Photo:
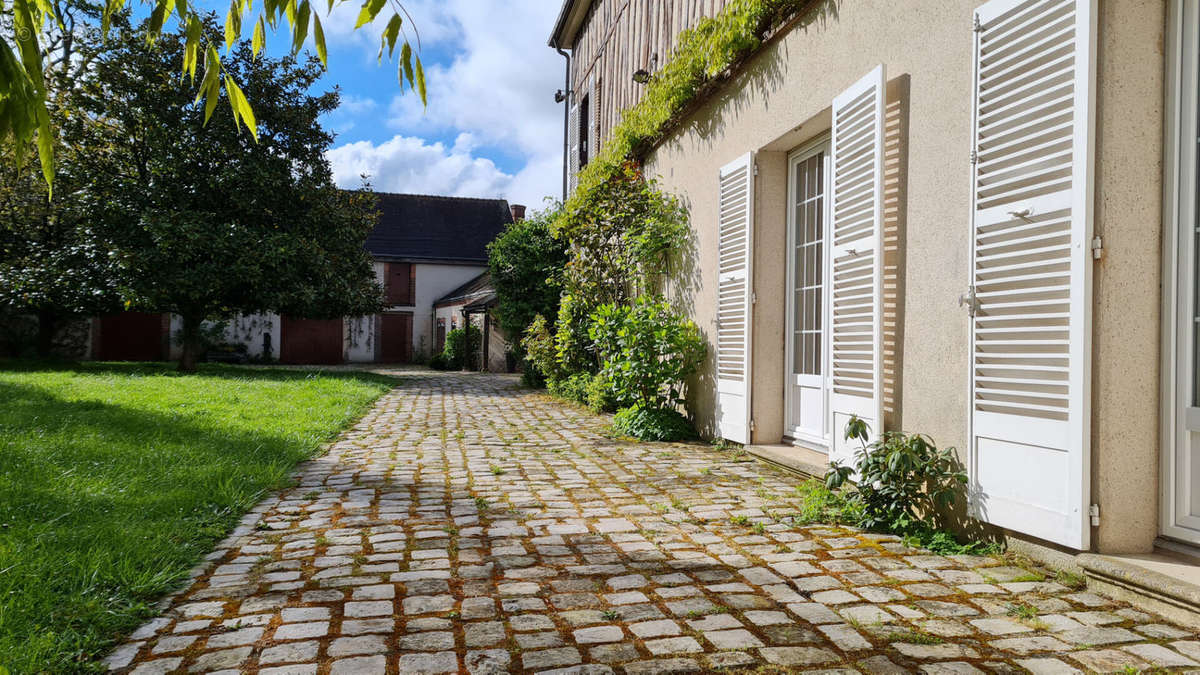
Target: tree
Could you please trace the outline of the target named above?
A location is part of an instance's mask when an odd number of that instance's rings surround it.
[[[40,356],[49,355],[54,337],[65,318],[103,313],[119,308],[111,261],[80,202],[81,187],[71,169],[73,158],[88,152],[84,146],[59,146],[55,153],[60,157],[59,190],[51,195],[45,181],[18,167],[17,151],[36,152],[32,147],[4,143],[0,148],[0,308],[12,314],[33,314],[38,318],[37,349]],[[62,27],[49,32],[43,47],[50,118],[60,123],[72,114],[69,103],[72,92],[85,78],[91,60],[80,55],[78,44],[99,43],[99,32],[86,24],[87,18],[99,16],[99,7],[84,0],[59,0],[55,13],[63,19]]]
[[[268,311],[321,319],[378,312],[383,296],[362,243],[378,218],[370,191],[347,192],[335,187],[324,153],[334,138],[320,126],[319,117],[337,107],[337,90],[315,96],[307,93],[322,72],[317,59],[255,57],[251,45],[237,44],[222,66],[243,82],[247,96],[254,100],[259,129],[257,141],[244,131],[240,117],[221,110],[206,122],[209,104],[196,101],[179,87],[174,66],[188,48],[185,33],[166,34],[152,48],[141,36],[142,30],[118,27],[105,45],[95,48],[94,75],[75,97],[80,112],[63,125],[64,139],[90,149],[74,166],[85,179],[87,208],[115,255],[120,290],[130,308],[181,315],[182,372],[195,369],[203,320]],[[210,17],[205,29],[216,29]]]
[[[550,232],[550,224],[557,216],[557,207],[534,213],[529,217],[511,224],[488,246],[490,276],[497,295],[497,323],[512,344],[519,344],[522,336],[537,315],[552,317],[557,314],[562,287],[562,274],[566,259],[566,246]]]
[[[142,4],[152,8],[149,20],[143,25],[145,41],[153,46],[172,17],[176,16],[184,42],[176,62],[195,86],[197,66],[205,63],[197,97],[205,99],[205,119],[211,116],[223,89],[233,115],[256,136],[257,124],[250,100],[239,85],[238,68],[229,68],[225,62],[244,32],[243,27],[253,24],[251,48],[256,56],[265,44],[267,28],[273,33],[285,22],[291,37],[291,55],[297,55],[311,34],[321,65],[326,65],[327,53],[320,13],[308,0],[264,0],[261,11],[254,16],[252,0],[231,0],[222,31],[206,21],[200,7],[185,0],[142,0]],[[46,184],[53,185],[55,146],[46,80],[48,62],[44,48],[44,43],[70,43],[75,32],[74,16],[63,12],[63,0],[15,0],[0,4],[0,143],[12,139],[14,145],[21,148],[35,140]],[[427,98],[425,76],[420,58],[411,45],[404,24],[404,17],[411,19],[400,0],[364,0],[355,29],[388,15],[381,37],[379,59],[386,50],[391,59],[399,43],[398,80],[416,90],[424,104]],[[100,15],[100,32],[106,36],[114,19],[126,13],[126,0],[103,0],[95,5]],[[327,16],[336,4],[330,0],[325,8]],[[223,58],[218,48],[223,41],[227,53]],[[414,32],[418,50],[420,46],[419,34]]]
[[[48,198],[45,182],[7,162],[0,167],[0,309],[13,314],[34,314],[37,318],[37,353],[44,357],[51,353],[53,340],[64,320],[71,317],[105,313],[119,308],[112,263],[107,250],[69,190],[62,190],[52,199]],[[68,177],[59,184],[64,187],[72,184]]]

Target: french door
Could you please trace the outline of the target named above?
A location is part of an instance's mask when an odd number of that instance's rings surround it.
[[[1175,30],[1171,58],[1174,69],[1171,74],[1170,129],[1173,136],[1167,147],[1168,223],[1174,223],[1165,233],[1167,269],[1164,274],[1166,298],[1164,309],[1166,345],[1163,377],[1168,381],[1168,395],[1163,397],[1168,423],[1162,493],[1162,535],[1200,545],[1200,210],[1198,200],[1200,176],[1200,37],[1200,4],[1185,2],[1173,3]]]
[[[830,154],[828,140],[801,149],[789,156],[787,326],[785,389],[785,435],[816,449],[828,451],[829,443],[828,294],[829,290],[827,234]]]

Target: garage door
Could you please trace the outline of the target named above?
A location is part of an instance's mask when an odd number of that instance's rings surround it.
[[[413,313],[389,313],[381,315],[380,345],[379,360],[385,363],[408,363],[412,361],[413,334]]]
[[[98,333],[95,337],[93,354],[96,359],[110,361],[164,361],[167,344],[167,324],[165,315],[156,313],[123,312],[102,317],[98,321]]]
[[[287,364],[339,364],[343,362],[343,319],[317,320],[286,317],[281,317],[280,362]]]

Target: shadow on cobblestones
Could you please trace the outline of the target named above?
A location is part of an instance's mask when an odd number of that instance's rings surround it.
[[[743,669],[885,673],[1064,672],[1200,667],[1200,643],[1192,632],[1088,592],[1073,590],[994,557],[942,556],[908,548],[894,537],[827,525],[795,526],[790,517],[800,509],[796,478],[763,464],[742,461],[704,445],[623,442],[606,436],[607,418],[559,404],[518,386],[514,377],[406,372],[370,414],[338,440],[327,455],[303,465],[296,486],[262,502],[162,617],[147,624],[109,658],[114,668],[141,673],[232,669],[262,673],[677,673]]]

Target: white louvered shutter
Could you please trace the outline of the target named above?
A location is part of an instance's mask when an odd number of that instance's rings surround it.
[[[993,0],[979,7],[976,16],[972,194],[972,285],[976,300],[971,321],[971,420],[970,459],[973,505],[976,515],[994,524],[1078,549],[1088,548],[1089,443],[1092,165],[1092,129],[1095,16],[1094,0]]]
[[[570,93],[567,133],[567,174],[568,187],[567,185],[568,198],[573,193],[578,181],[577,175],[579,170],[579,98],[575,93]]]
[[[589,162],[594,160],[599,154],[599,140],[601,128],[600,123],[600,77],[593,76],[590,81],[588,110],[590,118],[587,122],[589,135],[588,146],[588,152]]]
[[[858,440],[845,441],[843,431],[852,414],[869,424],[873,440],[882,432],[882,254],[883,125],[885,88],[885,71],[881,64],[836,98],[832,105],[831,190],[831,316],[830,410],[833,441],[829,459],[849,463],[860,446]]]
[[[716,364],[717,370],[717,416],[720,434],[724,438],[744,444],[750,442],[750,370],[752,303],[753,215],[754,192],[753,169],[753,153],[748,153],[722,168],[719,173],[718,212],[718,260]]]

